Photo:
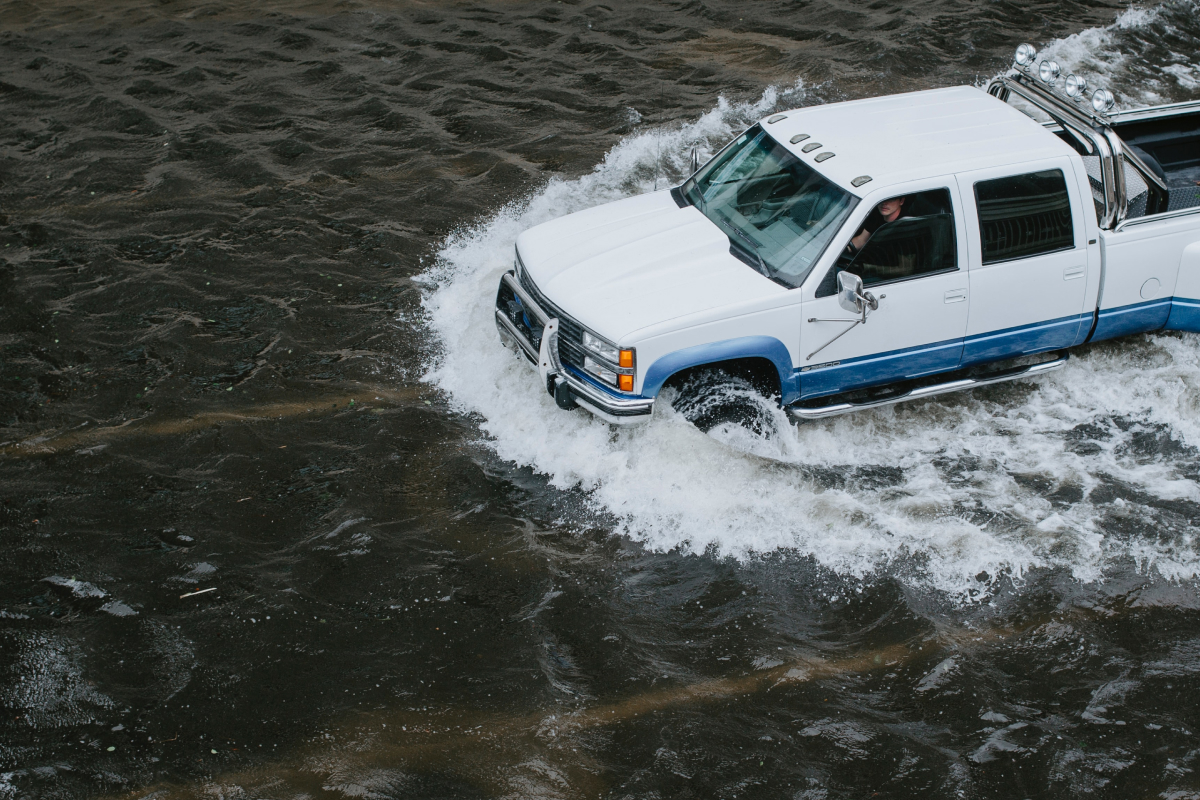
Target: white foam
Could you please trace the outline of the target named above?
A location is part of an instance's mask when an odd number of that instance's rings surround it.
[[[1169,22],[1173,12],[1193,17],[1200,8],[1194,0],[1170,0],[1164,4],[1151,7],[1129,6],[1110,26],[1091,28],[1053,42],[1041,49],[1039,56],[1059,63],[1063,77],[1072,72],[1087,78],[1091,87],[1105,87],[1113,91],[1119,108],[1133,108],[1170,101],[1165,95],[1177,86],[1186,91],[1200,87],[1195,53],[1164,53],[1159,49],[1163,41],[1178,37],[1180,31]],[[1157,63],[1145,63],[1144,50],[1153,50]]]
[[[1060,568],[1086,582],[1131,563],[1176,579],[1194,578],[1200,568],[1200,555],[1190,529],[1167,531],[1153,502],[1200,501],[1200,493],[1185,472],[1194,456],[1138,456],[1129,446],[1158,427],[1187,446],[1200,446],[1200,338],[1165,334],[1095,347],[1074,357],[1065,370],[1032,384],[992,388],[793,428],[778,409],[765,409],[775,425],[774,435],[757,436],[740,427],[723,426],[704,435],[661,402],[650,425],[618,430],[582,412],[560,412],[529,369],[500,345],[491,314],[497,282],[513,261],[513,245],[519,231],[557,216],[653,188],[658,152],[677,179],[694,143],[709,151],[776,106],[791,107],[805,103],[806,88],[799,84],[783,92],[769,89],[756,103],[740,104],[721,99],[714,109],[689,125],[632,135],[616,146],[593,172],[575,180],[554,179],[526,200],[448,238],[426,280],[428,321],[443,345],[439,361],[426,377],[446,392],[455,409],[480,415],[480,427],[499,457],[536,468],[558,488],[580,487],[597,507],[617,518],[619,531],[659,550],[709,551],[742,559],[778,550],[800,554],[846,577],[888,572],[911,582],[962,595],[979,590],[976,574],[1022,576],[1034,568]],[[1105,433],[1082,448],[1068,446],[1073,429],[1087,424]],[[1089,501],[1091,490],[1114,485],[1135,500]],[[1052,503],[1038,484],[1067,488],[1067,501]],[[1145,533],[1109,533],[1115,518],[1140,522],[1116,527]],[[1131,10],[1116,25],[1135,24]]]

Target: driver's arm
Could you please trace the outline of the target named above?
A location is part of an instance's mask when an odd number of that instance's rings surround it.
[[[869,231],[864,227],[861,231],[850,240],[850,245],[853,249],[853,252],[856,252],[862,248],[870,237]]]

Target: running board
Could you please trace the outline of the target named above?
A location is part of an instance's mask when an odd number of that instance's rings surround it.
[[[788,406],[785,410],[792,419],[799,421],[815,420],[847,413],[890,405],[906,401],[974,388],[1021,378],[1032,377],[1058,370],[1066,364],[1070,354],[1063,353],[1060,357],[1041,363],[998,371],[993,373],[915,388],[901,394],[881,399],[854,403],[846,402],[811,408]]]

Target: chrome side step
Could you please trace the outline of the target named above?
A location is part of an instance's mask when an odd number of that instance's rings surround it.
[[[846,402],[817,407],[788,406],[785,410],[792,419],[798,421],[814,420],[898,403],[1022,378],[1032,377],[1061,369],[1070,357],[1066,352],[1052,360],[1031,365],[1017,367],[986,374],[916,388],[898,395],[877,400],[871,400],[858,403]]]

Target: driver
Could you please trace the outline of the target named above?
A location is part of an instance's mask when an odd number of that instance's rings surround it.
[[[860,232],[853,237],[847,247],[847,252],[851,254],[856,253],[862,248],[877,229],[883,225],[905,216],[903,207],[906,200],[905,195],[885,200],[869,213]]]

